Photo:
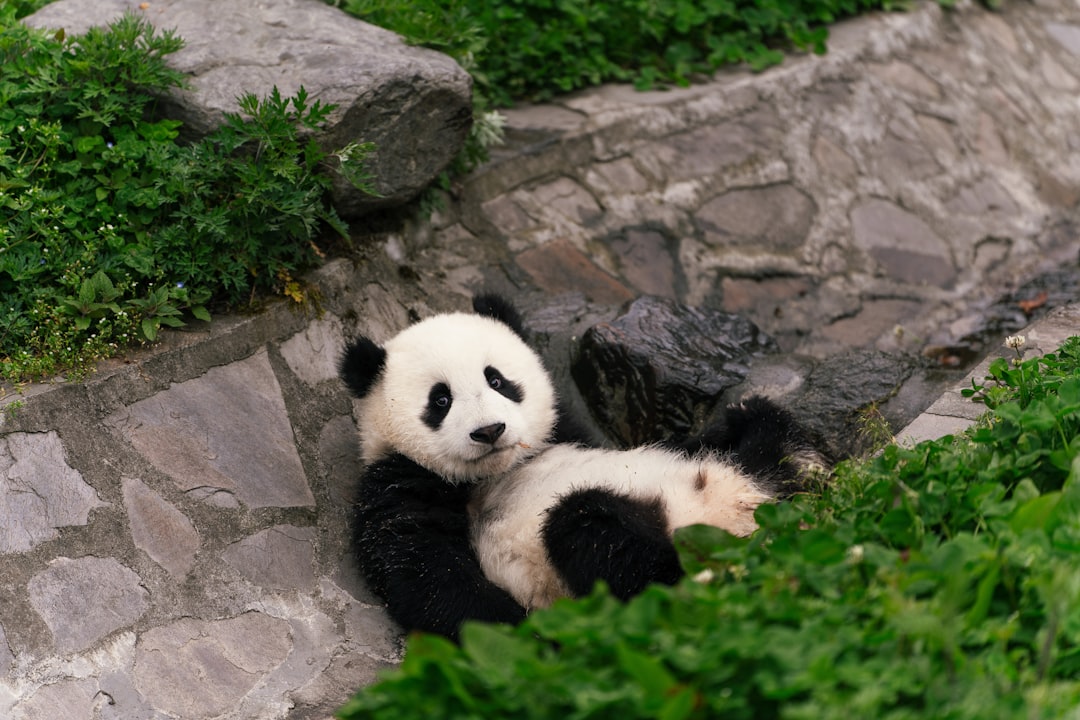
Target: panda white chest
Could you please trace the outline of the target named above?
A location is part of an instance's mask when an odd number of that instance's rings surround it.
[[[546,606],[569,593],[549,559],[540,533],[547,511],[573,490],[598,487],[639,500],[660,500],[669,532],[687,525],[702,523],[717,526],[737,535],[749,535],[756,527],[753,514],[758,505],[769,499],[750,478],[729,462],[712,455],[693,457],[654,447],[645,447],[622,451],[584,448],[562,444],[548,449],[498,480],[479,486],[473,504],[472,538],[486,576],[512,594],[527,609]]]

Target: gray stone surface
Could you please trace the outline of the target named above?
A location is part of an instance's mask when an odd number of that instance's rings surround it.
[[[874,199],[858,206],[852,212],[852,231],[856,246],[862,248],[878,263],[885,274],[908,284],[926,283],[939,286],[947,285],[956,276],[948,246],[922,219],[892,203]]]
[[[10,666],[14,659],[13,655],[7,641],[6,634],[2,626],[0,626],[0,670],[6,672]]]
[[[164,713],[183,718],[217,717],[231,713],[264,676],[287,659],[291,645],[289,623],[259,612],[248,612],[233,618],[213,621],[201,621],[185,618],[165,626],[154,628],[142,634],[136,650],[135,684],[141,694]]]
[[[998,356],[1003,334],[1026,333],[1029,353],[1049,351],[1080,326],[1077,297],[1080,172],[1076,165],[1080,60],[1070,28],[1080,27],[1080,8],[1063,0],[1007,4],[998,15],[966,3],[945,15],[935,3],[832,27],[828,55],[796,57],[759,75],[733,69],[694,86],[639,94],[627,86],[606,86],[507,112],[509,143],[456,188],[430,220],[406,218],[371,232],[357,225],[354,254],[313,272],[317,313],[271,303],[260,313],[164,334],[161,344],[106,362],[84,382],[29,385],[0,398],[0,718],[126,720],[327,720],[355,689],[401,659],[401,635],[348,558],[350,499],[360,463],[352,401],[333,376],[338,343],[361,332],[383,340],[417,317],[468,306],[468,295],[479,289],[507,292],[522,306],[534,342],[552,367],[561,393],[580,414],[589,412],[568,370],[589,327],[613,320],[625,303],[647,293],[702,309],[740,313],[778,341],[779,351],[750,361],[742,382],[719,393],[723,403],[760,391],[818,420],[830,443],[857,450],[858,416],[879,411],[894,429],[919,419],[905,441],[956,431],[981,409],[959,396],[968,368],[984,355]],[[202,9],[207,26],[245,12],[255,25],[284,8],[324,13],[317,1],[203,5],[170,0],[138,10],[156,18]],[[327,45],[281,61],[283,73],[310,62],[347,62],[336,34]],[[404,144],[416,142],[416,130],[385,117],[378,126]],[[276,27],[252,30],[258,38],[309,22],[289,15]]]
[[[779,185],[743,190],[733,190],[714,199],[702,206],[696,216],[704,234],[705,242],[711,246],[726,247],[734,245],[747,245],[755,247],[765,247],[783,252],[796,249],[801,246],[811,226],[816,210],[811,198],[787,183]]]
[[[134,0],[56,0],[25,21],[37,26],[66,29],[68,35],[83,32],[90,26],[106,24],[128,11],[136,14],[162,30],[173,29],[185,42],[185,48],[166,58],[171,66],[189,75],[188,87],[171,93],[166,113],[184,122],[187,134],[203,135],[222,124],[224,112],[238,112],[237,98],[249,92],[264,98],[276,87],[287,98],[304,86],[311,99],[337,106],[317,138],[327,152],[337,152],[352,142],[373,142],[378,150],[371,163],[379,196],[361,194],[339,176],[335,180],[336,205],[343,215],[352,216],[374,207],[397,204],[413,197],[441,171],[460,149],[472,123],[471,80],[466,72],[445,55],[404,43],[397,35],[362,22],[320,0],[268,0],[255,4],[241,0],[156,0],[151,4]]]
[[[181,383],[106,418],[106,424],[128,437],[137,450],[143,453],[155,467],[171,477],[179,489],[224,506],[235,506],[235,501],[252,508],[275,506],[306,506],[314,503],[296,448],[280,388],[265,352],[260,352],[245,360],[209,370],[201,377]]]
[[[223,559],[249,581],[268,589],[283,590],[294,590],[309,593],[314,589],[315,579],[313,566],[315,530],[281,524],[256,533],[228,546],[223,553]]]
[[[200,544],[199,534],[189,519],[179,510],[136,478],[123,478],[121,482],[122,496],[135,546],[147,553],[152,560],[163,567],[171,574],[181,579],[191,570]]]
[[[60,527],[86,524],[92,509],[105,505],[78,472],[67,464],[61,440],[55,430],[43,433],[11,433],[0,438],[0,543],[0,554],[26,551],[38,544],[56,538]]]
[[[49,567],[32,578],[27,588],[31,604],[51,630],[56,648],[61,653],[83,650],[117,629],[129,626],[141,617],[150,606],[150,599],[138,575],[112,558],[83,557],[74,559],[60,556],[50,563]]]

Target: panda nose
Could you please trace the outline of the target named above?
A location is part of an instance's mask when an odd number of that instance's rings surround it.
[[[470,438],[474,441],[493,445],[504,432],[506,427],[505,423],[497,423],[479,428],[470,433]]]

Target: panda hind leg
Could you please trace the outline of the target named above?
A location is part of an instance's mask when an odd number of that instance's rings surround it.
[[[777,497],[785,497],[803,489],[810,477],[828,470],[833,463],[819,448],[823,446],[795,418],[790,412],[764,396],[752,396],[739,403],[726,407],[720,417],[696,440],[700,448],[733,453],[743,469],[757,479],[766,491]]]
[[[600,488],[577,489],[563,497],[558,504],[548,510],[542,529],[542,538],[550,559],[574,596],[582,596],[589,593],[597,580],[604,580],[614,596],[624,600],[638,594],[650,583],[675,584],[683,574],[676,550],[670,538],[663,508],[659,500],[652,502],[638,500]]]

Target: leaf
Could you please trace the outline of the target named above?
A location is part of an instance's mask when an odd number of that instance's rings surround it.
[[[154,318],[144,318],[141,322],[141,327],[142,333],[147,340],[152,342],[156,339],[158,328],[158,321]]]
[[[848,544],[841,542],[828,532],[818,529],[809,529],[801,535],[800,544],[804,559],[812,563],[824,565],[834,564],[844,560],[848,550]]]
[[[85,306],[91,305],[96,299],[95,287],[93,283],[90,279],[86,279],[81,284],[78,299],[79,303]]]
[[[1034,498],[1019,506],[1008,520],[1010,528],[1017,533],[1032,529],[1044,530],[1053,513],[1055,508],[1061,497],[1061,492],[1051,492]]]
[[[618,666],[638,684],[645,693],[646,698],[663,698],[678,682],[662,663],[647,655],[632,650],[624,643],[618,643],[615,648],[616,659]]]
[[[536,661],[532,646],[521,639],[514,636],[508,627],[478,623],[466,623],[461,632],[463,650],[475,664],[482,675],[497,683],[509,683],[519,665]]]
[[[200,305],[190,308],[191,314],[197,319],[204,322],[211,322],[211,315],[205,307]]]
[[[716,563],[711,561],[722,549],[740,549],[745,547],[748,542],[746,538],[740,538],[712,525],[696,524],[677,529],[674,535],[674,542],[682,565],[688,574],[694,575],[705,569],[714,567]]]

